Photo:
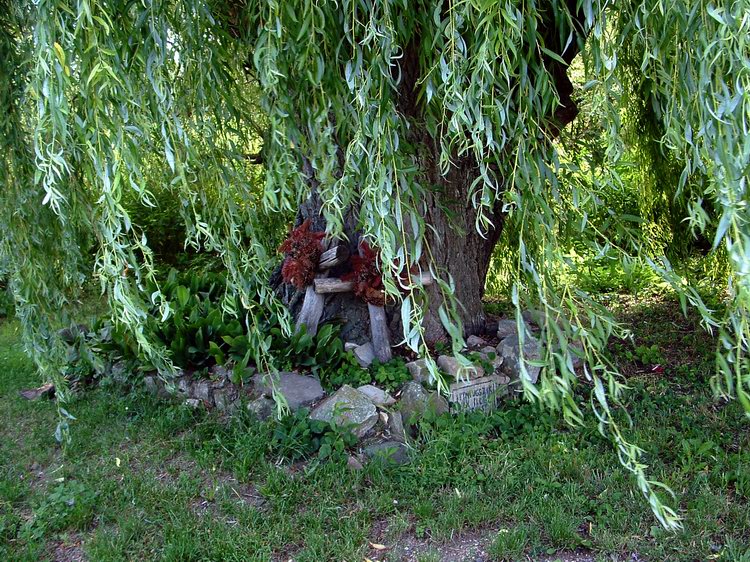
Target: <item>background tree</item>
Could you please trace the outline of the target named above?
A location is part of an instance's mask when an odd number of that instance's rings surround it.
[[[660,504],[638,461],[639,450],[625,440],[611,413],[623,387],[601,351],[617,326],[607,311],[566,278],[571,240],[596,257],[647,263],[701,313],[707,327],[720,330],[715,390],[747,404],[750,236],[747,203],[750,116],[747,2],[716,3],[675,0],[502,2],[484,0],[426,1],[170,2],[6,0],[0,12],[2,167],[1,247],[30,349],[43,371],[57,375],[64,354],[51,329],[73,290],[93,275],[101,283],[115,320],[129,329],[141,348],[162,371],[169,371],[169,357],[142,332],[148,301],[171,313],[159,290],[144,295],[145,282],[156,282],[151,245],[125,203],[133,197],[148,207],[157,189],[167,189],[179,204],[189,244],[220,254],[245,310],[228,310],[244,318],[257,364],[274,368],[256,319],[271,310],[286,314],[269,284],[276,243],[268,225],[297,212],[334,237],[359,236],[378,249],[386,294],[395,304],[404,346],[430,357],[430,344],[447,334],[458,355],[465,335],[483,326],[481,298],[493,254],[509,285],[520,328],[522,310],[529,305],[543,312],[544,372],[538,387],[524,381],[526,394],[562,411],[573,424],[583,415],[571,396],[578,379],[572,368],[572,340],[583,341],[584,376],[594,387],[592,407],[664,524],[674,525],[673,513]],[[728,305],[723,318],[707,308],[687,278],[645,245],[641,217],[617,209],[621,188],[618,164],[625,153],[626,106],[639,108],[645,142],[680,175],[656,190],[697,237],[713,233],[712,250],[726,254]],[[599,158],[574,159],[554,140],[576,114],[575,91],[566,71],[579,52],[587,91],[595,97],[607,141]],[[429,269],[437,281],[428,291],[411,280],[413,272]],[[251,169],[262,140],[263,182]]]

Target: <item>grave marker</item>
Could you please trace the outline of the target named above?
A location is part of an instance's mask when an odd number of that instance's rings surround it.
[[[507,377],[496,375],[492,375],[465,381],[461,381],[451,384],[449,388],[451,409],[454,413],[461,412],[477,411],[490,412],[496,409],[500,398],[507,393],[507,388],[510,381]]]

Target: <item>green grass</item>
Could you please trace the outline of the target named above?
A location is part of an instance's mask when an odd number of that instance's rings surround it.
[[[571,432],[554,416],[517,403],[492,417],[442,418],[427,426],[412,463],[402,467],[371,465],[353,472],[341,461],[287,464],[268,451],[273,428],[239,416],[227,421],[110,387],[87,392],[70,405],[73,443],[63,453],[54,441],[55,413],[53,402],[30,403],[19,399],[17,391],[40,383],[32,365],[20,347],[15,322],[0,324],[0,560],[52,560],[79,552],[91,560],[292,560],[400,560],[409,544],[415,560],[441,560],[441,552],[462,549],[462,541],[479,542],[493,560],[527,560],[581,548],[601,559],[675,560],[750,560],[750,432],[739,406],[714,402],[705,382],[708,346],[688,331],[680,337],[663,335],[673,329],[672,318],[656,312],[635,343],[621,343],[617,353],[657,344],[661,358],[675,363],[656,376],[631,352],[629,410],[636,423],[629,437],[644,448],[651,475],[677,493],[672,503],[684,517],[684,531],[669,534],[658,527],[628,473],[619,466],[611,446],[591,427]],[[678,354],[675,344],[690,348],[690,353]],[[369,543],[385,544],[388,550],[374,550]]]

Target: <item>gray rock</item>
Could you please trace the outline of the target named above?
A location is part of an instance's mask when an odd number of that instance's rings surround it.
[[[405,464],[409,462],[409,452],[407,447],[404,443],[397,441],[385,441],[371,444],[364,448],[363,452],[366,457],[371,460],[379,460],[400,465]]]
[[[439,368],[447,374],[457,379],[459,378],[459,374],[461,370],[457,359],[451,356],[442,355],[438,357],[437,364]],[[461,373],[463,377],[476,378],[484,376],[484,370],[480,365],[475,365],[471,368],[465,370]]]
[[[192,381],[190,376],[186,375],[181,377],[177,380],[176,389],[178,396],[183,397],[191,397],[191,391]]]
[[[167,399],[171,396],[163,380],[157,375],[148,375],[144,377],[144,384],[148,392],[162,399]]]
[[[491,364],[493,368],[493,373],[498,373],[502,368],[503,362],[504,364],[504,359],[502,355],[496,353],[495,358],[490,361]]]
[[[247,410],[259,420],[264,421],[272,417],[275,409],[275,404],[273,400],[267,397],[261,396],[247,404]]]
[[[148,375],[143,378],[144,385],[147,391],[151,394],[156,395],[158,392],[157,376]]]
[[[392,439],[397,441],[404,442],[406,441],[406,434],[403,422],[402,412],[398,411],[390,412],[389,415],[387,427]]]
[[[520,380],[520,372],[519,341],[517,334],[506,338],[502,341],[498,347],[498,351],[503,358],[501,370],[507,376],[515,383]],[[539,341],[532,335],[526,335],[523,352],[526,360],[539,360],[541,357]],[[537,366],[532,366],[527,363],[526,368],[527,372],[532,383],[536,383],[538,379],[541,368]]]
[[[438,415],[448,412],[449,408],[447,401],[437,392],[427,392],[422,385],[413,381],[404,385],[399,403],[403,421],[404,424],[413,432],[414,427],[421,417],[428,412]]]
[[[387,392],[373,385],[368,385],[359,386],[357,390],[367,396],[375,406],[389,406],[395,404],[395,399]]]
[[[319,381],[312,377],[290,372],[279,372],[276,384],[277,391],[284,396],[291,411],[295,411],[313,404],[325,396],[325,393]],[[263,380],[267,378],[270,379],[270,374],[265,377],[260,374],[256,374],[252,379],[257,390],[262,394],[268,397],[272,397],[272,389],[270,381]]]
[[[208,405],[211,406],[213,405],[213,389],[210,381],[204,380],[196,382],[193,386],[193,396],[198,399],[201,400]]]
[[[487,343],[484,339],[475,335],[471,335],[467,338],[466,343],[468,348],[473,349],[479,348],[483,346]]]
[[[214,396],[214,403],[217,410],[223,412],[230,412],[236,409],[238,402],[238,395],[235,389],[228,385],[226,388],[218,389],[214,389],[213,398]]]
[[[503,319],[498,322],[497,333],[497,337],[501,340],[517,333],[517,328],[515,320]]]
[[[357,471],[362,470],[364,467],[360,461],[354,456],[350,455],[347,460],[347,465],[350,470]]]
[[[375,359],[375,355],[373,346],[371,342],[366,343],[358,346],[353,350],[353,352],[359,363],[363,368],[367,368],[372,364]]]
[[[310,414],[310,419],[324,421],[340,427],[348,427],[357,438],[362,438],[378,421],[378,414],[375,407],[368,397],[359,391],[348,385],[344,385],[335,393],[319,404]]]
[[[231,381],[232,370],[222,365],[215,365],[210,368],[211,375],[219,381]]]
[[[425,359],[418,359],[420,360],[413,361],[406,364],[406,368],[410,373],[414,381],[421,383],[425,383],[429,382],[429,376],[430,376]]]
[[[201,407],[202,403],[200,400],[193,398],[189,398],[184,401],[184,405],[189,408],[193,409],[197,409]]]
[[[544,325],[546,318],[546,314],[542,311],[534,309],[528,309],[522,312],[522,316],[526,323],[527,327],[532,324],[538,327]]]
[[[347,352],[352,352],[360,345],[355,342],[345,342],[344,346],[344,350]]]
[[[116,382],[123,384],[127,382],[130,374],[127,363],[121,360],[113,363],[109,369],[109,376]]]

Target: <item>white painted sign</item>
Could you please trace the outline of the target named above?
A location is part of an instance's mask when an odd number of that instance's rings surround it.
[[[495,375],[453,383],[450,387],[450,395],[451,411],[456,412],[480,411],[489,412],[496,409],[500,398],[507,393],[507,387],[510,380],[506,377]]]

